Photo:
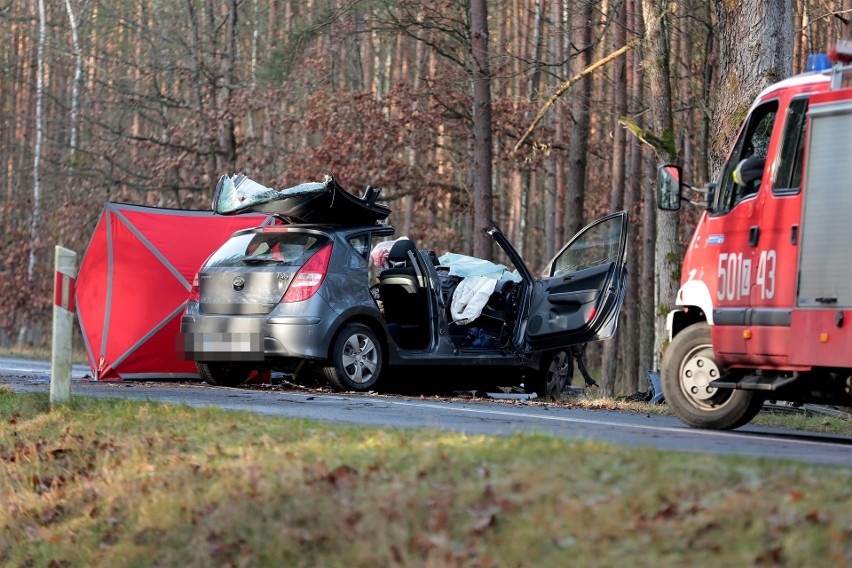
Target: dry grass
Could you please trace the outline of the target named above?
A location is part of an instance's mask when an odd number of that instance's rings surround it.
[[[789,565],[849,566],[852,558],[852,474],[847,468],[818,467],[783,462],[664,453],[649,449],[629,450],[596,443],[571,442],[540,435],[486,437],[424,431],[394,431],[333,426],[215,410],[111,400],[76,399],[72,406],[50,411],[46,397],[2,392],[0,403],[0,566],[465,566],[576,566]]]
[[[852,436],[852,420],[832,417],[810,411],[785,411],[763,410],[750,424],[759,426]],[[674,415],[669,406],[665,404],[657,405],[650,405],[644,402],[633,402],[601,396],[584,396],[565,396],[554,404],[560,406],[593,410],[614,410],[647,414],[670,416]]]

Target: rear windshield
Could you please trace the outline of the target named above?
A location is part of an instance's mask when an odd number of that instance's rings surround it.
[[[273,264],[278,265],[301,266],[315,253],[326,244],[330,242],[330,238],[324,235],[294,232],[260,232],[237,235],[233,237],[211,256],[205,267],[242,266],[260,264]]]

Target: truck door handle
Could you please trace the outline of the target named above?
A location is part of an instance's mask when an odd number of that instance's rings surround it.
[[[760,236],[760,226],[752,226],[749,231],[749,246],[756,247],[758,244]]]
[[[838,300],[837,299],[836,297],[819,297],[814,299],[816,300],[815,301],[819,303],[826,304],[836,304]]]

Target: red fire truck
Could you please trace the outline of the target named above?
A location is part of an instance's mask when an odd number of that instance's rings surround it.
[[[707,187],[705,210],[686,250],[676,309],[668,314],[669,342],[661,364],[662,391],[677,417],[694,428],[731,429],[748,423],[767,400],[852,406],[852,64],[852,43],[839,43],[832,67],[823,54],[815,69],[766,88],[751,106],[717,182]],[[677,166],[662,166],[659,175],[658,206],[663,209],[678,209],[684,186]]]

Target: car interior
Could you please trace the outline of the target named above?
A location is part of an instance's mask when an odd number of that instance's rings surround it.
[[[401,239],[393,244],[387,256],[389,266],[378,274],[378,295],[389,332],[400,347],[408,349],[423,349],[429,346],[430,338],[430,321],[428,291],[421,269],[414,260],[419,253],[413,241],[406,239]],[[450,275],[448,269],[439,265],[438,256],[430,250],[426,256],[435,268],[441,284],[439,307],[445,311],[451,340],[458,348],[491,349],[506,347],[510,343],[520,288],[518,283],[508,280],[499,280],[479,315],[474,321],[464,324],[453,323],[450,313],[451,299],[462,278]]]
[[[388,263],[392,266],[379,273],[379,292],[383,304],[384,316],[391,334],[400,346],[407,348],[425,348],[429,342],[429,313],[424,278],[414,260],[417,249],[410,239],[399,239],[388,252]]]

